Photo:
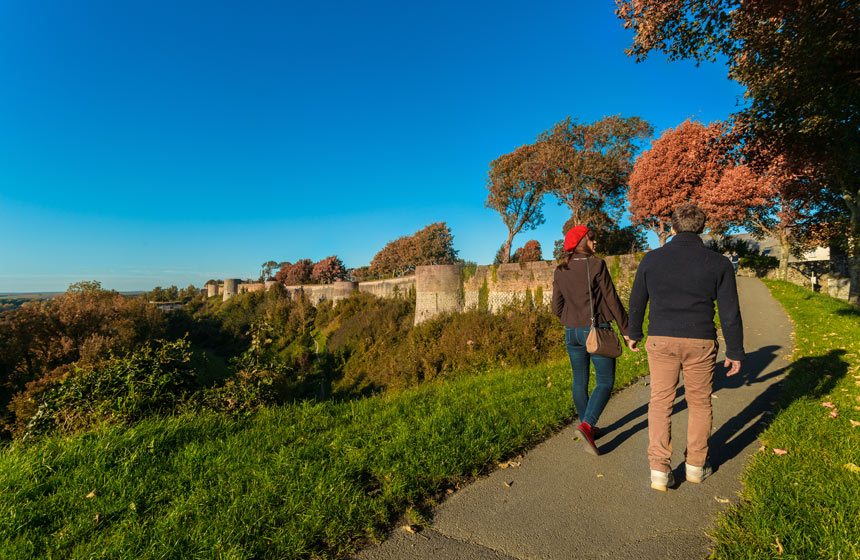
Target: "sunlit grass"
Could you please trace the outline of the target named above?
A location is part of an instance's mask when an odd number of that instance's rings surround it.
[[[775,418],[761,436],[764,449],[755,455],[745,475],[742,503],[722,516],[715,532],[715,558],[811,558],[844,559],[860,557],[860,310],[845,303],[784,282],[767,282],[772,294],[783,305],[795,324],[795,351]],[[787,454],[775,454],[773,449],[785,449]]]
[[[460,376],[386,396],[378,396],[351,402],[310,403],[265,409],[245,419],[210,413],[147,420],[131,426],[110,426],[68,437],[56,436],[28,445],[17,443],[0,449],[0,558],[341,558],[365,541],[379,538],[409,506],[426,507],[443,490],[496,467],[497,463],[552,433],[571,418],[570,372],[567,360],[549,365]],[[619,360],[616,385],[621,387],[647,371],[643,353],[626,354]]]

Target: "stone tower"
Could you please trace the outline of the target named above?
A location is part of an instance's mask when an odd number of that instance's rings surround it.
[[[463,305],[461,283],[461,265],[432,265],[430,266],[418,266],[415,271],[416,281],[416,297],[415,320],[416,325],[444,313],[460,312]]]

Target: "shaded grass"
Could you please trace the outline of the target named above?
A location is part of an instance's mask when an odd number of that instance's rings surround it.
[[[0,558],[330,558],[343,557],[368,540],[380,539],[407,507],[431,505],[433,496],[469,478],[489,471],[499,462],[545,437],[571,419],[570,372],[567,360],[548,365],[461,376],[446,381],[432,382],[400,393],[348,402],[304,403],[264,409],[246,419],[210,413],[151,419],[129,426],[103,426],[90,432],[67,437],[56,436],[31,444],[15,443],[0,449]],[[616,386],[624,386],[647,371],[643,353],[625,353],[618,363]]]
[[[795,351],[773,421],[760,437],[765,448],[754,456],[745,474],[742,503],[722,515],[713,536],[715,540],[714,558],[813,558],[844,559],[860,557],[860,473],[850,466],[860,464],[860,427],[852,425],[850,421],[860,422],[860,320],[854,307],[835,299],[817,294],[785,282],[765,281],[774,297],[783,305],[795,324]],[[834,419],[829,415],[833,409],[821,405],[832,402],[838,412]],[[773,448],[788,450],[786,455],[775,455]]]

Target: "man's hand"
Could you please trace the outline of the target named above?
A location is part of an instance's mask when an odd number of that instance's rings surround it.
[[[626,344],[630,351],[634,352],[638,352],[640,350],[636,347],[638,342],[639,341],[632,340],[626,335],[622,338],[624,338]]]
[[[728,376],[732,376],[740,372],[741,362],[740,360],[733,360],[726,358],[724,363],[724,367],[729,368],[729,369],[726,375]]]

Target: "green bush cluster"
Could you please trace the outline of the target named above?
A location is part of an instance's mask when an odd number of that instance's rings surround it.
[[[146,416],[203,408],[243,414],[266,406],[306,399],[344,398],[413,386],[427,380],[463,373],[481,372],[500,366],[530,366],[563,356],[562,332],[555,317],[534,299],[542,299],[541,292],[494,315],[483,309],[439,317],[414,327],[415,292],[396,298],[382,298],[359,292],[335,305],[327,300],[314,307],[305,296],[295,296],[278,287],[268,291],[240,294],[227,301],[197,299],[162,319],[154,315],[142,325],[161,324],[160,336],[141,341],[140,337],[152,328],[132,329],[122,345],[108,346],[94,359],[84,352],[70,353],[65,361],[57,361],[50,377],[38,378],[16,398],[16,434],[31,437],[51,432],[75,432],[105,421],[131,422]],[[138,305],[135,310],[145,316],[162,314],[150,306]],[[90,340],[85,327],[78,333],[82,340]],[[81,304],[88,310],[94,304],[89,300]]]
[[[25,438],[57,430],[76,431],[100,421],[119,419],[126,421],[137,420],[153,413],[172,411],[197,388],[197,378],[190,344],[186,339],[172,342],[162,341],[149,342],[124,357],[114,357],[100,364],[76,367],[67,379],[42,393],[36,413],[30,418],[24,434]]]
[[[763,275],[767,273],[767,271],[777,268],[779,265],[779,259],[769,255],[755,254],[751,254],[740,258],[739,263],[741,267],[748,268],[756,271],[758,274]]]
[[[342,324],[336,335],[329,339],[329,348],[335,363],[340,366],[334,389],[344,392],[399,388],[415,385],[423,381],[464,372],[480,372],[492,367],[530,365],[561,357],[563,348],[561,331],[555,317],[542,307],[528,309],[512,307],[501,313],[493,314],[477,310],[442,316],[413,327],[411,314],[394,315],[388,325],[373,324],[371,316],[360,315]]]

